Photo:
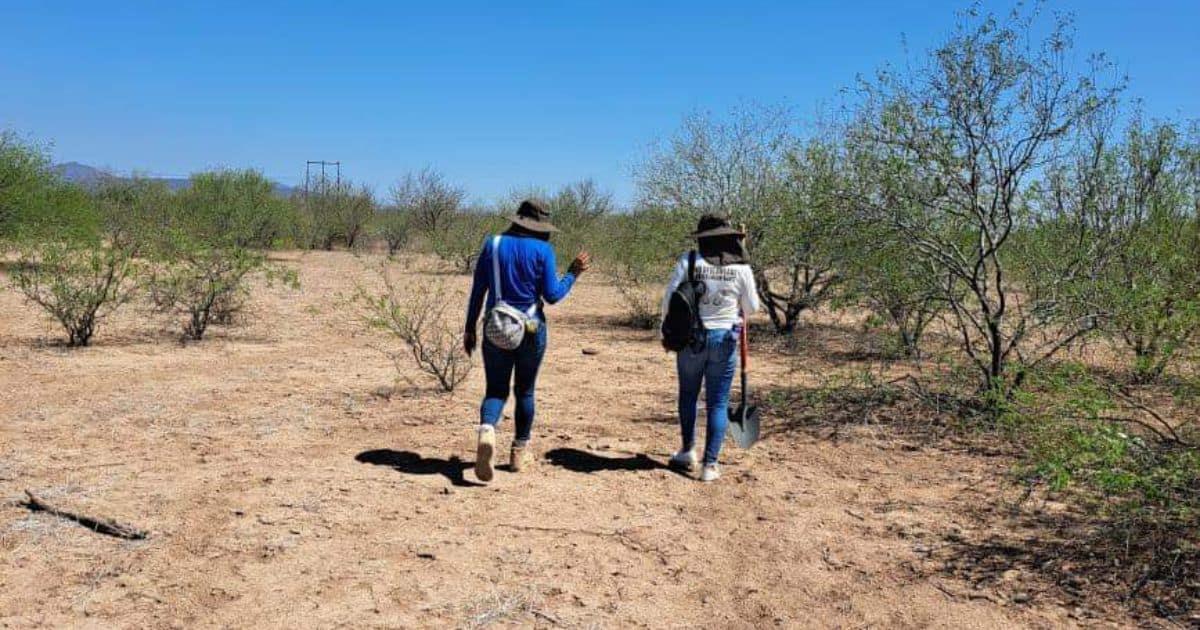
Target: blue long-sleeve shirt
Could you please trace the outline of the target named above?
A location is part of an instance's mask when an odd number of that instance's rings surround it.
[[[534,237],[504,234],[501,240],[499,257],[501,289],[504,301],[515,308],[526,310],[542,301],[552,304],[557,303],[568,295],[576,279],[575,274],[567,273],[560,279],[557,274],[556,257],[553,247],[550,243]],[[493,274],[492,267],[492,236],[484,241],[474,269],[473,283],[467,307],[466,330],[474,330],[484,304],[485,294],[487,309],[493,307],[496,301],[494,292],[491,288]]]

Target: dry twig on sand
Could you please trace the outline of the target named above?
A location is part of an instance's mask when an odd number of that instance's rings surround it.
[[[94,531],[107,535],[130,540],[139,540],[147,537],[147,532],[103,517],[92,517],[60,509],[46,502],[27,489],[25,493],[28,499],[25,505],[32,511],[42,511],[55,516],[76,522]]]

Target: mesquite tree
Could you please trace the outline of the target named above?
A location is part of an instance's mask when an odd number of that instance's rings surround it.
[[[231,246],[224,247],[192,242],[178,242],[171,252],[160,264],[149,283],[150,298],[157,311],[181,318],[182,331],[186,339],[200,341],[213,323],[230,323],[244,306],[249,294],[248,281],[253,274],[262,272],[269,281],[282,277],[293,289],[297,284],[294,273],[270,266],[264,254],[258,251]]]
[[[851,143],[862,147],[885,182],[882,191],[873,196],[859,195],[859,207],[895,228],[920,256],[948,275],[942,297],[949,303],[950,321],[992,401],[1006,399],[1021,385],[1028,370],[1097,325],[1096,312],[1069,312],[1061,306],[1067,279],[1087,274],[1103,261],[1087,258],[1085,247],[1042,261],[1055,266],[1057,273],[1037,273],[1038,278],[1063,280],[1018,286],[1012,248],[1012,236],[1030,220],[1022,192],[1034,175],[1058,161],[1060,142],[1117,97],[1118,88],[1101,88],[1091,74],[1072,73],[1066,55],[1070,48],[1069,23],[1059,18],[1047,37],[1039,41],[1032,35],[1035,16],[1017,12],[1004,19],[967,13],[948,40],[932,52],[927,65],[902,75],[885,69],[872,81],[863,81],[863,107]],[[899,168],[905,176],[889,177]]]
[[[220,240],[241,247],[266,248],[272,246],[278,237],[283,234],[290,221],[290,209],[286,201],[275,194],[274,184],[257,170],[220,170],[193,174],[189,180],[189,186],[177,194],[178,211],[172,221],[175,225],[183,227],[190,233],[212,240]],[[153,225],[146,225],[146,229],[160,229]]]
[[[1063,207],[1080,207],[1097,216],[1093,230],[1104,232],[1109,249],[1103,273],[1088,282],[1092,300],[1105,309],[1105,327],[1132,351],[1134,379],[1143,382],[1159,378],[1176,355],[1197,338],[1200,319],[1200,227],[1195,210],[1195,147],[1185,140],[1178,125],[1164,122],[1148,124],[1135,114],[1122,139],[1114,139],[1111,130],[1112,115],[1094,129],[1074,160],[1063,167],[1049,170],[1038,199],[1047,215],[1064,215]],[[1046,237],[1068,240],[1074,231]]]
[[[379,208],[376,212],[374,223],[374,231],[377,236],[383,239],[387,247],[389,256],[394,256],[408,243],[412,230],[412,219],[410,214],[395,207],[389,208]]]
[[[692,115],[669,141],[656,147],[636,173],[642,204],[688,215],[694,220],[702,213],[718,212],[745,226],[751,246],[751,255],[761,299],[778,332],[793,332],[803,311],[813,308],[832,295],[828,290],[836,281],[838,247],[831,244],[842,233],[837,226],[846,216],[836,209],[841,202],[830,188],[840,167],[839,156],[820,140],[804,144],[796,140],[786,111],[766,109],[741,109],[720,120],[704,115]]]
[[[375,200],[368,186],[344,182],[337,183],[321,180],[308,194],[297,194],[293,196],[293,203],[296,208],[299,229],[298,240],[306,246],[315,249],[331,250],[340,241],[349,249],[355,248],[375,214]]]
[[[11,283],[29,302],[38,306],[55,319],[67,334],[69,347],[89,346],[100,321],[133,298],[137,287],[140,266],[128,249],[115,245],[73,240],[30,244],[21,247],[18,264],[11,270]]]
[[[48,187],[51,178],[48,157],[42,148],[23,141],[12,132],[0,131],[0,237],[11,236],[16,232],[24,215],[28,213],[30,206],[34,204],[40,190]]]
[[[392,202],[396,209],[409,215],[414,227],[428,238],[435,240],[448,229],[456,214],[460,213],[466,194],[465,189],[448,183],[440,172],[428,167],[416,173],[408,173],[393,185],[390,192]]]

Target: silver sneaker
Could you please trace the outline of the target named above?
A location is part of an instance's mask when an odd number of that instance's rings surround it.
[[[715,463],[704,464],[701,474],[700,479],[703,482],[713,482],[720,478],[720,469],[719,464]]]

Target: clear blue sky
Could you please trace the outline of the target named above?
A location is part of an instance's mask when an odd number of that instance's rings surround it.
[[[902,34],[913,51],[924,51],[948,32],[962,3],[900,0],[785,2],[418,2],[95,2],[0,0],[0,127],[52,143],[54,159],[176,176],[215,166],[252,166],[287,184],[301,180],[305,159],[341,159],[346,175],[383,191],[403,172],[432,164],[480,200],[491,200],[517,187],[550,186],[590,176],[625,201],[633,196],[632,167],[652,139],[669,134],[687,112],[699,109],[720,112],[741,102],[787,103],[803,114],[835,100],[836,91],[887,60],[902,61]],[[1142,97],[1153,116],[1200,117],[1200,0],[1051,0],[1046,7],[1076,14],[1080,51],[1105,50],[1131,78],[1130,94]],[[1003,12],[1008,2],[983,4]]]

